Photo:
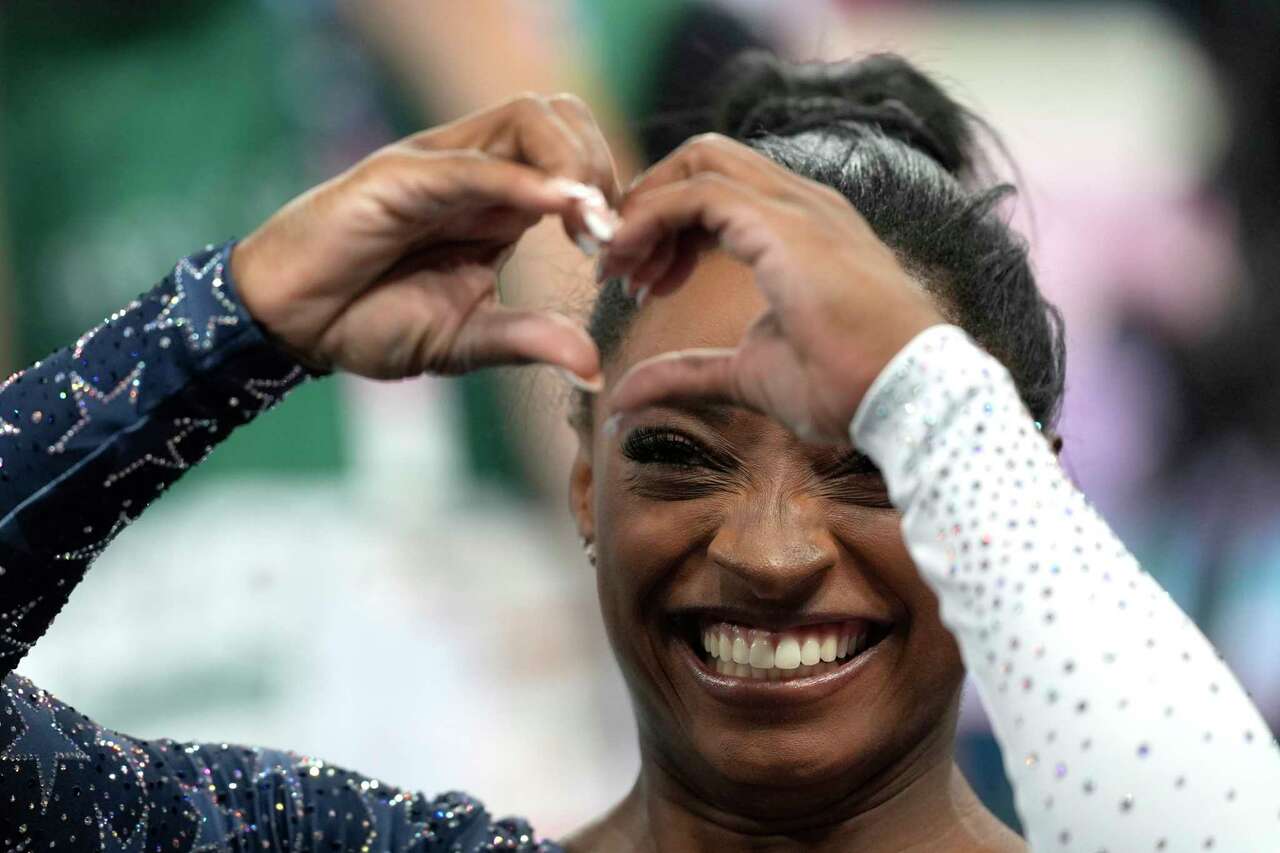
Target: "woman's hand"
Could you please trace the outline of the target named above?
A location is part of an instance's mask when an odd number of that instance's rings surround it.
[[[712,399],[742,405],[772,416],[805,440],[847,443],[849,425],[867,389],[888,361],[921,330],[943,321],[927,295],[841,194],[828,187],[802,178],[740,143],[710,134],[691,140],[647,172],[630,190],[620,210],[623,222],[601,262],[600,277],[627,276],[629,292],[661,297],[686,281],[701,251],[716,245],[749,267],[769,306],[735,349],[686,350],[663,354],[633,366],[612,391],[610,409],[622,412],[665,401]]]
[[[496,275],[523,233],[548,213],[562,216],[569,236],[585,246],[584,240],[608,240],[617,221],[610,207],[618,194],[612,159],[589,110],[577,98],[525,96],[390,145],[333,179],[292,201],[237,246],[231,260],[232,274],[247,310],[286,348],[314,368],[339,368],[373,378],[402,378],[426,372],[454,374],[489,365],[540,362],[561,366],[589,383],[599,378],[599,355],[582,327],[555,312],[516,310],[498,304]]]

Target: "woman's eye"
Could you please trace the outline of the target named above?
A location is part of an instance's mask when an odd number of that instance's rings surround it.
[[[830,482],[827,488],[830,497],[841,502],[873,508],[892,509],[893,505],[889,498],[886,484],[879,475],[853,474],[836,479]]]
[[[644,498],[663,501],[684,501],[717,495],[732,487],[731,465],[700,442],[681,432],[659,428],[640,428],[628,435],[621,448],[624,456],[636,465],[626,477],[630,490]]]
[[[850,452],[833,463],[820,468],[819,473],[826,492],[831,498],[840,502],[875,508],[892,508],[885,481],[878,468],[865,456],[856,452]]]
[[[715,467],[710,454],[695,441],[689,437],[673,431],[641,428],[631,433],[623,443],[622,452],[630,460],[639,464],[664,465],[682,468],[705,467]]]

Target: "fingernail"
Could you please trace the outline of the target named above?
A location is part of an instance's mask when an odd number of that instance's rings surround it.
[[[628,275],[621,277],[622,291],[627,298],[634,298],[632,290],[632,281],[631,276]]]
[[[605,274],[608,256],[608,252],[606,248],[597,259],[595,269],[595,279],[598,284],[603,284],[607,277]]]
[[[603,433],[608,437],[614,437],[618,432],[622,417],[622,413],[616,413],[607,418],[602,427]]]
[[[635,301],[637,308],[642,307],[645,301],[649,296],[651,288],[651,284],[643,284],[637,291],[635,295]]]
[[[615,224],[606,214],[607,208],[598,208],[594,205],[583,204],[582,209],[582,215],[583,221],[594,237],[601,242],[607,243],[613,239],[615,232]]]
[[[577,234],[574,239],[577,246],[586,256],[590,257],[596,255],[600,249],[600,245],[592,238],[584,234]]]
[[[599,393],[603,387],[603,378],[598,375],[594,378],[589,380],[584,379],[566,368],[558,367],[557,370],[569,383],[579,390],[591,394]]]

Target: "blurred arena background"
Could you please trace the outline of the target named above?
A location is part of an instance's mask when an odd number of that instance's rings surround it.
[[[1070,381],[1062,429],[1068,468],[1141,559],[1217,644],[1277,729],[1280,716],[1280,366],[1280,7],[1273,0],[1129,2],[861,2],[830,0],[327,0],[151,0],[131,3],[5,2],[0,14],[0,376],[66,343],[163,275],[178,256],[248,230],[287,199],[396,137],[526,90],[579,92],[606,123],[625,178],[680,140],[680,112],[723,57],[747,45],[767,45],[792,58],[840,58],[876,50],[897,50],[939,76],[1000,132],[1021,174],[1017,216],[1031,241],[1044,289],[1066,312]],[[288,747],[428,792],[465,787],[497,813],[520,812],[553,837],[609,806],[630,787],[637,764],[633,722],[597,616],[593,579],[568,521],[563,482],[569,444],[562,421],[565,391],[553,377],[522,373],[381,385],[345,377],[311,384],[224,446],[110,548],[20,671],[105,724],[135,735]],[[585,263],[555,228],[542,228],[519,250],[504,289],[524,300],[576,310],[586,303]],[[1016,825],[998,754],[976,701],[966,701],[960,756],[966,772],[997,813]]]

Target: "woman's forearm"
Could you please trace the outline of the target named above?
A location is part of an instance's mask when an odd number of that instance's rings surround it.
[[[68,346],[0,383],[0,615],[0,675],[11,670],[51,622],[90,563],[125,526],[138,517],[153,500],[233,430],[267,408],[306,377],[302,369],[264,338],[239,302],[224,265],[229,246],[203,251],[181,261],[161,283]]]
[[[920,334],[882,371],[850,427],[853,441],[881,467],[895,505],[903,512],[903,532],[914,561],[939,598],[943,620],[954,633],[999,740],[1028,838],[1035,849],[1109,850],[1262,850],[1262,838],[1280,838],[1280,754],[1264,720],[1204,636],[1124,547],[1066,476],[1025,409],[1005,369],[954,326],[936,326]]]
[[[234,429],[268,408],[308,375],[250,319],[225,268],[229,246],[200,253],[180,263],[166,280],[69,346],[6,381],[0,392],[0,713],[0,801],[0,848],[139,849],[146,843],[176,850],[289,849],[412,851],[500,849],[554,851],[556,846],[539,843],[523,820],[494,821],[475,800],[454,791],[433,797],[401,790],[309,757],[271,749],[135,738],[107,729],[10,671],[48,626],[94,558],[161,493]]]

